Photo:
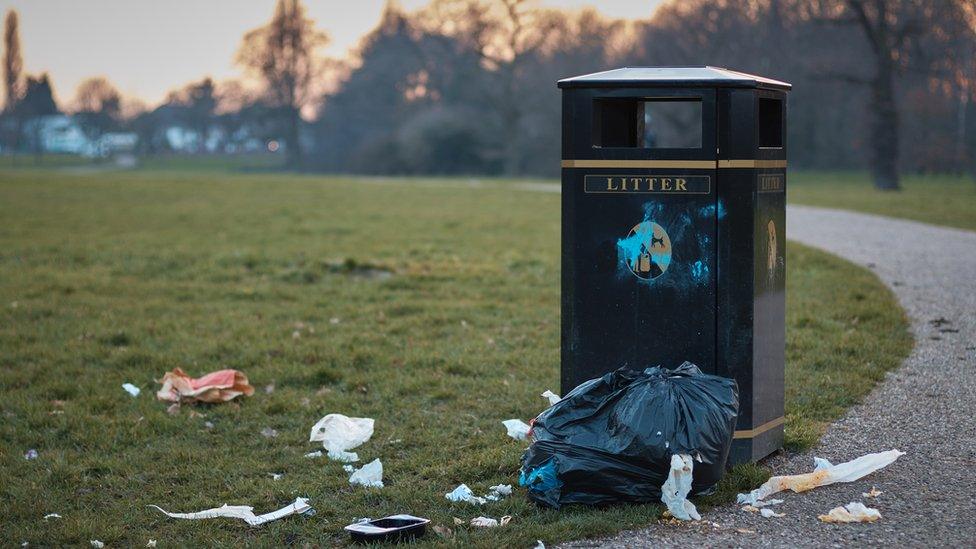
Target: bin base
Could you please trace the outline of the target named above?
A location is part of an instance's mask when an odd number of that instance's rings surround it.
[[[777,419],[747,431],[736,431],[729,454],[728,462],[729,466],[741,463],[756,462],[782,448],[784,440],[784,418]]]

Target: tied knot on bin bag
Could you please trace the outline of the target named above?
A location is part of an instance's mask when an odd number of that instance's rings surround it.
[[[557,508],[565,504],[599,505],[623,502],[638,503],[661,502],[661,486],[668,480],[673,455],[688,455],[694,459],[692,495],[704,495],[712,492],[723,476],[738,413],[738,392],[735,380],[703,373],[695,364],[685,362],[673,370],[657,367],[638,370],[623,368],[582,383],[560,401],[543,412],[533,422],[534,441],[522,457],[520,484],[527,487],[529,498],[542,506]]]

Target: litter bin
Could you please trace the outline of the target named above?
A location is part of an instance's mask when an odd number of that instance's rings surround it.
[[[758,460],[782,446],[784,417],[785,281],[786,94],[791,84],[718,67],[625,68],[559,80],[562,96],[562,319],[561,382],[563,395],[580,383],[624,365],[637,368],[659,365],[672,368],[688,360],[707,372],[736,379],[740,393],[740,408],[730,462]]]

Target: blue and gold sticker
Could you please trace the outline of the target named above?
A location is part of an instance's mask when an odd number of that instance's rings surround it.
[[[631,229],[627,237],[618,241],[618,247],[623,254],[623,258],[633,274],[639,278],[646,280],[655,279],[666,272],[671,262],[672,250],[670,237],[663,227],[652,221],[643,221]]]

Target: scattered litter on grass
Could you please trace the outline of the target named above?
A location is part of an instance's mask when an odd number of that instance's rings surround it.
[[[701,518],[694,504],[688,501],[687,497],[692,487],[692,475],[694,462],[688,454],[676,454],[671,457],[671,466],[667,479],[661,488],[661,499],[675,518],[682,520],[700,520]]]
[[[213,429],[215,425],[214,424],[214,423],[210,421],[206,421],[205,423],[204,421],[204,427],[207,429]]]
[[[471,519],[470,524],[471,526],[489,528],[507,525],[511,520],[511,516],[505,515],[498,520],[488,517],[481,516]]]
[[[269,427],[265,427],[260,434],[267,438],[275,438],[278,436],[278,432],[274,429]]]
[[[312,428],[310,434],[310,442],[321,441],[330,459],[347,463],[360,460],[357,453],[348,451],[361,445],[370,439],[374,430],[374,418],[354,418],[339,414],[328,414],[319,420]]]
[[[39,454],[37,450],[35,449],[29,449],[24,455],[25,460],[33,460],[38,458]]]
[[[868,498],[876,498],[882,494],[884,492],[877,490],[877,488],[873,486],[869,492],[863,493],[862,494],[863,497]]]
[[[276,387],[274,382],[269,384],[267,384],[264,388],[264,392],[267,394],[272,394],[275,390]]]
[[[180,411],[181,408],[179,403],[177,402],[178,403],[174,403],[167,407],[166,412],[170,415],[178,415]]]
[[[447,499],[453,502],[459,502],[464,501],[478,505],[485,503],[485,499],[474,495],[471,489],[465,484],[461,484],[452,491],[444,495]]]
[[[346,472],[351,474],[355,471],[355,467],[351,465],[347,464],[346,464],[344,465],[343,466],[343,470]],[[321,455],[321,452],[318,453]]]
[[[315,458],[322,457],[323,454],[321,450],[316,451],[310,452],[305,454],[304,457],[309,458]]]
[[[334,317],[330,318],[330,324],[335,325],[339,324],[341,321],[341,319],[337,317]]]
[[[516,440],[525,440],[531,427],[520,419],[510,419],[501,422],[506,427],[508,436]]]
[[[157,393],[158,400],[175,402],[186,401],[196,401],[212,403],[229,401],[241,395],[250,396],[254,394],[254,388],[249,384],[247,376],[238,370],[226,369],[209,373],[199,378],[193,378],[188,375],[180,368],[176,368],[165,374],[161,382],[162,387]]]
[[[867,522],[873,522],[881,518],[880,512],[876,509],[866,507],[862,502],[852,502],[844,506],[839,506],[829,511],[828,515],[818,515],[819,520],[826,523],[844,523]]]
[[[150,505],[171,518],[186,519],[207,519],[220,517],[241,519],[252,526],[258,526],[262,524],[296,514],[314,514],[314,511],[308,503],[308,499],[299,497],[292,503],[278,510],[262,515],[254,515],[252,506],[236,506],[224,505],[220,507],[192,513],[171,513],[155,505]]]
[[[453,517],[454,524],[457,525],[464,525],[465,523],[466,522],[461,519],[456,517]]]
[[[368,487],[372,487],[383,488],[384,486],[382,479],[383,473],[383,467],[379,457],[371,462],[354,471],[348,481],[355,486],[356,484]]]
[[[810,473],[786,476],[775,476],[771,478],[758,488],[747,494],[738,494],[737,499],[738,503],[747,503],[753,505],[768,496],[788,489],[798,493],[822,486],[843,482],[851,482],[857,480],[890,464],[904,453],[896,449],[884,452],[868,454],[851,461],[832,466],[825,460],[814,460],[819,468]]]
[[[95,548],[98,549],[104,548],[105,544],[105,543],[99,540],[90,540],[90,545]]]
[[[349,533],[352,541],[356,543],[369,544],[375,544],[389,542],[408,542],[425,534],[427,525],[431,523],[429,519],[406,514],[397,514],[373,520],[368,519],[348,525],[343,529]]]
[[[141,391],[138,387],[130,383],[124,383],[121,387],[133,397],[137,397]]]
[[[50,519],[55,518],[59,519],[62,518],[60,514],[55,513],[51,513],[44,516],[43,519],[46,521]]]
[[[449,528],[439,525],[435,525],[433,528],[434,532],[439,536],[446,539],[449,539],[453,537],[453,531]]]
[[[546,547],[542,540],[537,540],[537,544],[531,549],[546,549]]]
[[[489,494],[486,495],[485,498],[492,501],[496,501],[504,497],[512,494],[512,485],[498,485],[489,487]]]
[[[155,548],[157,545],[157,541],[154,539],[149,539],[146,545],[147,548]]]
[[[547,390],[541,394],[542,397],[548,399],[550,406],[551,406],[557,403],[561,400],[561,397],[550,390]]]
[[[769,508],[762,508],[759,510],[762,517],[767,518],[778,518],[786,515],[782,513],[776,513],[773,509]]]
[[[282,478],[285,475],[282,473],[268,473],[272,478],[272,480],[276,481]]]

